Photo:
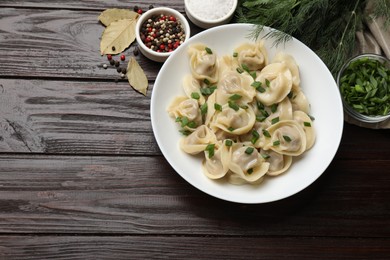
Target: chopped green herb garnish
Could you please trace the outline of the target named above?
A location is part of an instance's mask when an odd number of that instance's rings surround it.
[[[303,122],[304,126],[309,127],[311,127],[311,123],[309,122]]]
[[[215,91],[217,87],[215,86],[212,86],[208,87],[200,88],[200,90],[202,94],[202,95],[206,96],[210,95]]]
[[[233,127],[228,127],[228,129],[231,133],[232,132],[235,130]]]
[[[191,95],[192,98],[198,100],[199,100],[200,96],[198,92],[192,92]]]
[[[389,68],[378,60],[367,57],[363,57],[355,60],[350,63],[343,72],[339,81],[340,86],[340,90],[345,102],[355,110],[360,113],[366,115],[380,116],[385,115],[389,112],[390,108],[390,68]]]
[[[266,117],[263,115],[257,115],[256,117],[256,121],[260,122],[264,122],[267,117]]]
[[[216,103],[214,105],[214,109],[218,111],[222,111],[222,106],[220,104]]]
[[[248,174],[252,174],[253,172],[253,168],[249,168],[247,171]]]
[[[245,64],[241,64],[242,69],[247,72],[250,73],[250,71],[247,65]]]
[[[208,153],[208,157],[210,158],[214,156],[215,148],[215,144],[208,144],[205,149],[205,151],[209,152]]]
[[[270,87],[270,81],[267,79],[265,79],[266,86],[269,87]]]
[[[254,144],[255,144],[260,137],[260,135],[254,128],[252,131],[252,136],[251,143]]]
[[[209,54],[213,54],[212,50],[208,47],[205,47],[205,51]]]
[[[228,101],[228,106],[233,109],[233,110],[238,111],[240,107],[234,102],[232,101]]]
[[[279,104],[274,103],[276,104],[272,104],[271,107],[271,112],[274,113],[277,111],[278,105]]]
[[[276,117],[272,119],[271,122],[273,124],[277,124],[275,123],[279,122],[279,117]]]
[[[267,130],[263,129],[262,131],[264,136],[270,138],[271,136],[269,132]]]
[[[239,67],[237,67],[236,70],[239,74],[241,74],[245,71]]]
[[[233,52],[233,57],[238,57],[238,53],[237,52]]]
[[[187,117],[183,116],[183,118],[182,116],[180,121],[181,123],[181,127],[184,127],[188,125],[189,121],[189,119]]]
[[[280,140],[277,140],[273,142],[273,146],[277,146],[280,145]]]
[[[283,139],[287,142],[291,142],[292,140],[289,136],[285,135],[283,135]]]
[[[251,71],[253,72],[249,72],[250,76],[255,80],[257,76],[255,71]]]
[[[270,155],[268,154],[261,154],[261,156],[265,159],[269,159],[270,157]]]
[[[200,106],[201,115],[205,115],[206,114],[208,110],[208,106],[207,103],[205,103]]]
[[[242,98],[242,96],[238,94],[234,94],[229,97],[230,100],[235,100],[233,101],[238,100]]]
[[[259,81],[255,81],[250,85],[256,89],[259,87],[261,87],[262,83]]]
[[[207,85],[210,85],[211,84],[209,80],[206,78],[202,81]]]
[[[190,131],[186,129],[180,129],[179,132],[184,135],[187,136],[192,133],[190,132],[192,131]]]
[[[226,139],[225,141],[225,145],[229,147],[233,145],[233,141],[229,139]]]
[[[249,155],[253,153],[254,149],[253,147],[247,147],[245,151],[245,153]]]

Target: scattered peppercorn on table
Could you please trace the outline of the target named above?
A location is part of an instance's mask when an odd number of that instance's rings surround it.
[[[345,124],[343,137],[337,155],[322,176],[307,188],[295,195],[279,201],[255,205],[237,204],[214,198],[196,189],[179,176],[164,158],[154,138],[150,118],[150,98],[155,80],[162,64],[148,60],[138,51],[136,42],[117,55],[100,55],[99,43],[104,27],[97,18],[102,11],[111,8],[129,9],[141,15],[150,8],[161,6],[172,8],[184,14],[184,1],[173,0],[157,1],[66,1],[2,0],[0,4],[0,239],[0,259],[238,259],[386,259],[390,254],[389,242],[390,238],[390,166],[388,130],[373,130]],[[127,81],[129,60],[140,65],[148,79],[148,90],[145,96],[133,90]],[[203,30],[191,23],[191,36]],[[168,51],[166,44],[160,51]],[[175,18],[165,17],[164,22]]]

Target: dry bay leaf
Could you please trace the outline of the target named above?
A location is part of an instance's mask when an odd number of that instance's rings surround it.
[[[108,54],[116,54],[120,53],[128,47],[135,39],[135,31],[136,19],[120,19],[122,20],[115,21],[110,23],[103,32],[102,37],[100,44],[100,49],[101,55]]]
[[[126,76],[127,76],[130,86],[132,87],[139,92],[146,96],[146,94],[148,86],[148,81],[146,76],[143,70],[133,56],[131,58],[128,63]]]
[[[112,9],[107,9],[100,14],[98,18],[100,22],[106,26],[107,26],[113,22],[116,21],[124,19],[132,19],[137,20],[139,16],[139,14],[131,10],[126,9],[110,8]]]

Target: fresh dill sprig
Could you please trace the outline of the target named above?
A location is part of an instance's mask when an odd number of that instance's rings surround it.
[[[282,44],[290,40],[292,36],[300,40],[316,52],[335,76],[344,62],[351,57],[355,48],[355,38],[356,32],[364,28],[365,10],[368,0],[285,0],[281,1],[269,0],[240,0],[237,12],[237,22],[249,23],[256,24],[249,36],[255,39],[259,38],[262,33],[265,26],[271,27],[275,29],[261,37],[272,39],[275,45]],[[376,0],[372,2],[372,17],[376,17],[381,16],[385,18],[385,24],[390,26],[390,0]]]

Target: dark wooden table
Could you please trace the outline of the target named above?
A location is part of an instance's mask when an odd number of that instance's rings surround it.
[[[183,1],[135,1],[113,0],[95,1],[23,0],[1,0],[0,5],[0,259],[279,259],[390,259],[390,139],[388,130],[372,130],[346,124],[341,144],[335,158],[323,175],[313,184],[298,194],[274,203],[255,205],[244,205],[227,202],[206,195],[183,180],[170,166],[160,152],[153,135],[150,119],[150,96],[156,76],[161,66],[139,55],[136,58],[146,72],[150,83],[148,96],[144,97],[131,89],[126,80],[115,81],[120,78],[113,68],[101,69],[107,58],[99,55],[99,39],[104,28],[97,20],[99,13],[106,8],[132,8],[135,4],[145,9],[150,5],[172,7],[184,13]],[[124,52],[131,57],[134,46]],[[192,25],[194,34],[201,30]]]

